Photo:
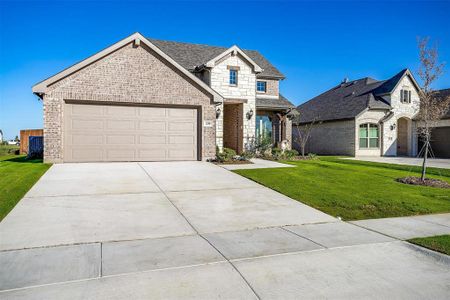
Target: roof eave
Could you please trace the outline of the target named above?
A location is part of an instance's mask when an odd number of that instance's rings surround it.
[[[193,81],[204,90],[213,96],[213,101],[217,103],[223,103],[223,97],[209,86],[194,75],[188,70],[183,67],[151,42],[140,33],[136,32],[120,41],[89,57],[40,82],[32,87],[32,92],[40,97],[47,92],[48,86],[60,80],[101,59],[120,48],[133,42],[137,47],[142,42],[175,67],[182,73]]]

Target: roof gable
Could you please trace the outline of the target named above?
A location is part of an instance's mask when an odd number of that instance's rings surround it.
[[[151,42],[162,50],[188,70],[193,71],[231,48],[215,46],[169,41],[153,39],[149,39]],[[284,79],[286,77],[262,55],[256,50],[239,49],[244,53],[257,65],[261,67],[262,71],[256,77],[263,77],[280,79]]]
[[[215,102],[223,102],[223,97],[221,96],[206,84],[186,69],[139,33],[134,33],[128,37],[95,54],[48,78],[38,83],[32,87],[33,93],[40,95],[46,93],[48,86],[58,81],[71,75],[89,65],[101,59],[120,48],[133,42],[137,46],[139,46],[141,42],[154,51],[186,76],[193,81],[202,89],[212,96]]]
[[[235,55],[239,54],[253,67],[253,71],[257,73],[259,73],[263,71],[263,69],[250,58],[245,52],[241,50],[238,46],[235,45],[213,58],[208,61],[204,64],[207,67],[213,67],[217,65],[221,59],[228,55]]]
[[[392,93],[397,87],[398,85],[405,76],[409,76],[409,77],[411,81],[414,85],[418,92],[419,90],[420,92],[420,87],[415,79],[409,69],[403,69],[403,70],[384,82],[381,86],[373,92],[377,95],[383,95]]]

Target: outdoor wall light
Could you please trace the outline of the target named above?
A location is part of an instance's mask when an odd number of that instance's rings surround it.
[[[391,131],[392,131],[396,129],[396,124],[395,123],[390,126]]]
[[[219,108],[217,108],[216,111],[216,119],[219,118],[219,117],[221,113],[221,109]]]
[[[251,110],[247,112],[247,118],[249,121],[252,117],[254,113],[252,109],[249,109]]]

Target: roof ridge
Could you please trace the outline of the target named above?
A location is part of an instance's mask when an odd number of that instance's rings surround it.
[[[254,51],[260,53],[259,50],[251,49],[244,49],[239,46],[240,45],[234,44],[231,46],[223,46],[213,45],[198,43],[189,42],[179,41],[168,40],[152,38],[146,38],[149,39],[151,41],[155,41],[171,43],[183,44],[188,45],[192,45],[205,47],[222,48],[225,50],[226,50],[234,46],[236,46],[242,50],[245,51]]]

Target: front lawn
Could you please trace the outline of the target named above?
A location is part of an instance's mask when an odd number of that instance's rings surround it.
[[[48,169],[51,165],[42,163],[42,160],[28,160],[23,156],[0,156],[0,221],[11,211],[18,202],[34,184]]]
[[[438,236],[423,238],[417,238],[409,240],[408,241],[410,242],[429,249],[449,255],[450,255],[450,235],[440,235],[442,236]]]
[[[418,176],[421,168],[408,166],[355,161],[332,157],[322,157],[316,160],[287,162],[296,166],[293,168],[235,170],[235,172],[331,215],[341,217],[345,220],[354,220],[450,212],[450,189],[446,189],[407,185],[395,181],[396,178],[412,175]],[[430,177],[438,178],[450,182],[450,170],[445,169],[429,168]]]
[[[20,147],[16,145],[4,145],[0,144],[0,160],[2,156],[13,155],[16,150],[19,150]]]

